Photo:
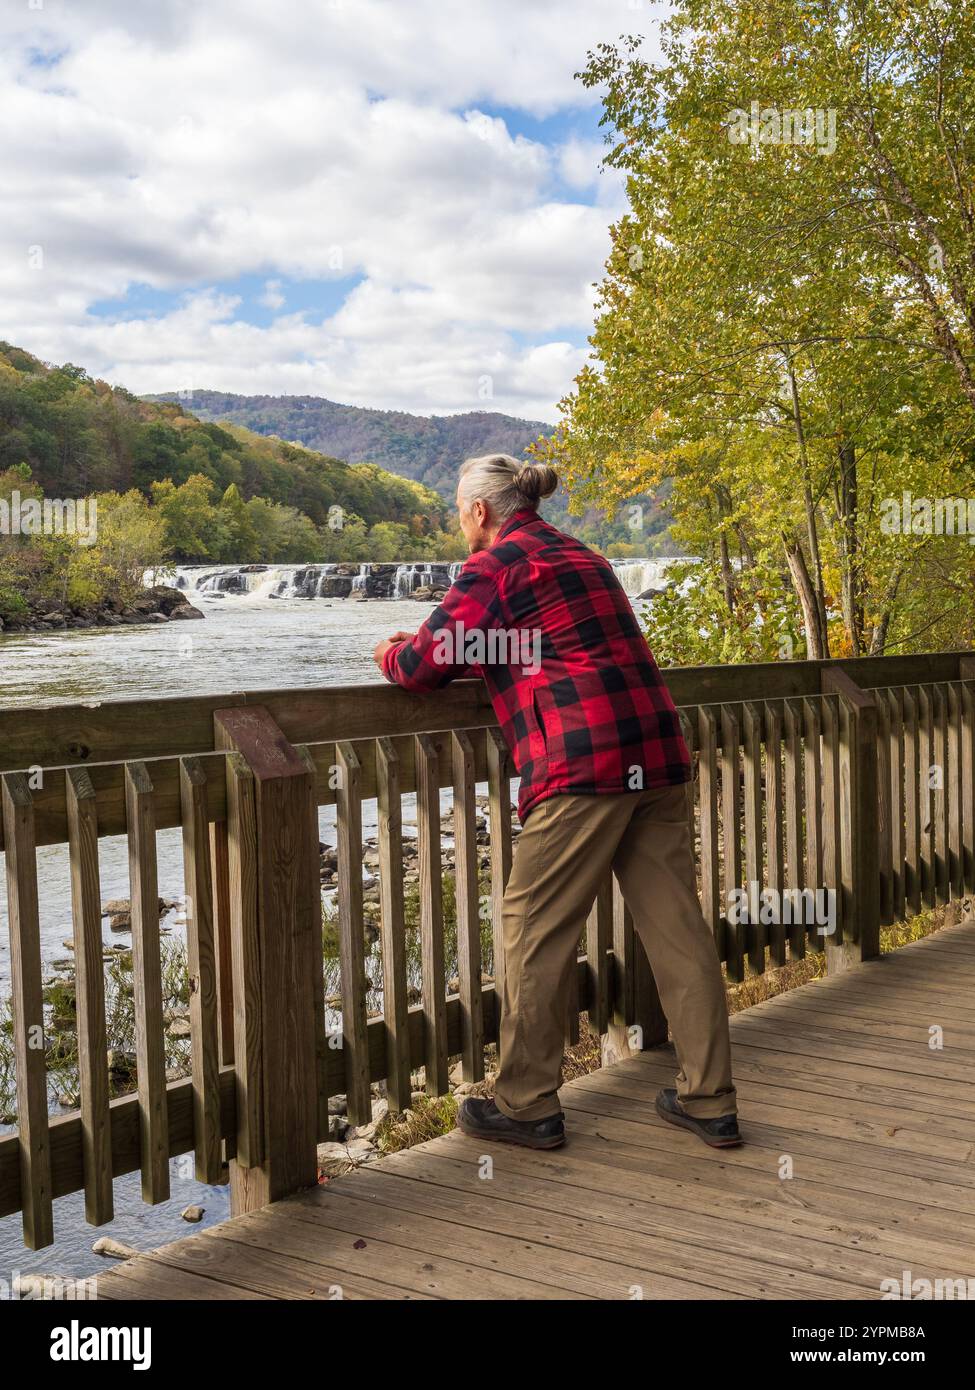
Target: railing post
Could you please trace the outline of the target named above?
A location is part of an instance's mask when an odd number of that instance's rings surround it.
[[[313,771],[284,736],[266,708],[258,705],[214,711],[214,746],[236,756],[228,759],[228,816],[234,997],[235,1065],[239,1070],[237,1160],[231,1164],[231,1193],[233,1214],[252,1210],[316,1182],[318,1129],[317,1014],[324,1001],[315,997],[316,959],[322,953],[316,800]]]
[[[875,697],[858,687],[840,667],[823,667],[821,680],[823,693],[840,695],[845,716],[841,719],[840,754],[842,868],[835,889],[842,894],[844,880],[851,885],[850,916],[844,915],[843,936],[839,942],[828,936],[825,950],[828,974],[839,973],[880,954],[880,918],[881,912],[879,835],[878,762],[878,721]]]

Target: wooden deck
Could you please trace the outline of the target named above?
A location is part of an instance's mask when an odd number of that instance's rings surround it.
[[[172,1244],[99,1275],[98,1294],[103,1299],[634,1299],[878,1299],[884,1278],[975,1278],[975,925],[966,922],[842,975],[816,982],[734,1016],[731,1027],[745,1147],[711,1153],[693,1136],[662,1123],[653,1112],[654,1092],[674,1078],[672,1049],[656,1049],[565,1085],[561,1093],[570,1136],[565,1148],[547,1154],[478,1143],[457,1132],[379,1161],[321,1187]],[[929,1046],[932,1028],[943,1029],[943,1049]]]

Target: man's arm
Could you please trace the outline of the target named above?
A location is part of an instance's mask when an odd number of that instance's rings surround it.
[[[399,632],[377,646],[374,657],[386,679],[410,691],[419,692],[435,690],[462,676],[480,674],[480,668],[465,657],[466,638],[472,633],[485,632],[499,624],[500,605],[495,574],[468,562],[440,605],[414,636]]]

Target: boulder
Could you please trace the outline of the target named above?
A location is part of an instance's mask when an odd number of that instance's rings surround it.
[[[138,1256],[141,1252],[134,1248],[110,1237],[101,1237],[94,1242],[92,1246],[93,1253],[109,1258],[124,1259],[130,1259]]]

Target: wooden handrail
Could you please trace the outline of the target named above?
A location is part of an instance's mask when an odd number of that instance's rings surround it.
[[[140,1167],[146,1201],[168,1195],[168,1158],[194,1148],[198,1177],[216,1182],[230,1159],[234,1210],[248,1210],[315,1180],[315,1144],[328,1136],[328,1097],[342,1091],[353,1123],[369,1122],[373,1081],[386,1080],[391,1105],[408,1106],[413,1086],[444,1094],[449,1060],[460,1056],[466,1081],[483,1076],[485,1044],[497,1041],[504,964],[499,912],[512,858],[511,763],[481,682],[463,682],[429,697],[379,685],[69,707],[39,712],[0,711],[0,768],[15,986],[20,1003],[18,1105],[26,1123],[21,1134],[0,1137],[0,1212],[23,1208],[29,1244],[51,1240],[51,1197],[84,1186],[90,1221],[111,1219],[111,1177]],[[696,766],[686,808],[699,856],[702,907],[731,982],[818,950],[833,972],[878,955],[881,925],[975,890],[975,656],[943,654],[666,672]],[[78,1116],[47,1120],[43,1053],[31,1055],[25,1030],[41,1009],[35,846],[67,843],[72,871],[79,1019],[89,1043],[81,1074],[82,1105]],[[602,884],[586,926],[565,1031],[574,1039],[580,1012],[617,1047],[657,1045],[668,1037],[653,978],[617,884]],[[127,835],[131,882],[139,1094],[109,1103],[103,1082],[104,1004],[100,989],[100,840]],[[186,880],[192,1080],[166,1084],[155,856],[158,831],[181,826]],[[331,1036],[325,1035],[317,808],[335,805],[342,987]],[[362,881],[363,803],[378,803],[383,1013],[370,1018]],[[415,793],[420,904],[415,948],[422,962],[418,994],[408,999],[402,798]],[[788,896],[832,891],[838,908],[832,927],[750,911],[759,889]],[[440,792],[452,788],[457,932],[448,944],[442,887]],[[475,791],[486,784],[491,837],[485,845]],[[493,956],[493,979],[482,979],[482,949]],[[741,917],[730,906],[743,892],[750,910]]]

